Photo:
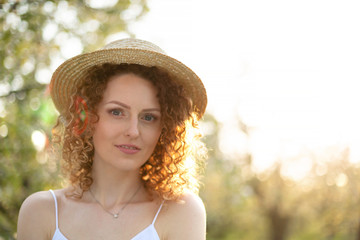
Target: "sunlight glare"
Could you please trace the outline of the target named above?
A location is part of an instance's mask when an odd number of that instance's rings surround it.
[[[219,137],[221,140],[219,143],[219,147],[222,153],[226,156],[236,161],[238,157],[249,152],[249,140],[247,136],[238,128],[236,123],[232,122],[222,126],[219,132]]]
[[[28,57],[24,63],[22,64],[21,69],[21,73],[24,75],[26,75],[30,73],[34,70],[35,66],[35,62],[34,58],[32,58]]]
[[[348,178],[346,174],[342,173],[338,175],[335,180],[336,184],[338,187],[342,187],[346,186],[348,182]]]
[[[85,0],[86,4],[90,6],[91,8],[100,9],[109,8],[115,6],[118,1],[119,0],[100,0],[102,1],[96,0]]]
[[[51,79],[52,73],[48,68],[48,67],[43,64],[39,64],[37,71],[36,69],[35,77],[36,81],[43,84],[49,84]]]
[[[63,25],[67,28],[74,29],[79,25],[79,19],[78,21],[77,11],[75,7],[69,6],[69,4],[65,1],[60,1],[54,14],[55,22],[59,24]]]
[[[41,151],[44,150],[46,143],[46,138],[45,134],[40,131],[36,130],[32,133],[31,137],[32,143],[33,143],[35,148],[37,151]]]
[[[358,136],[352,140],[350,144],[350,161],[351,163],[359,165],[360,163],[360,147],[359,149],[360,143],[360,139],[357,138],[360,136]]]
[[[5,118],[6,114],[5,108],[5,104],[3,100],[0,98],[0,118]]]
[[[70,36],[67,34],[63,33],[59,34],[60,35],[62,40],[59,40],[60,49],[62,56],[66,59],[73,57],[83,52],[83,46],[79,38]]]
[[[45,26],[42,31],[42,36],[45,41],[49,41],[53,39],[58,31],[58,25],[56,23],[52,22],[48,22]]]
[[[4,124],[0,126],[0,136],[4,138],[8,135],[8,129],[6,125]]]
[[[313,160],[307,157],[302,157],[304,158],[288,159],[287,160],[287,161],[282,162],[281,170],[281,174],[283,177],[288,178],[295,181],[300,181],[306,177],[310,172],[312,168],[313,164]]]

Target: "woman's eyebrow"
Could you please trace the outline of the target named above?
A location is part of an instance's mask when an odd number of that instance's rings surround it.
[[[114,100],[108,102],[105,104],[116,104],[123,107],[127,109],[131,109],[132,108],[128,105],[124,103]],[[161,112],[162,111],[158,108],[149,108],[141,110],[144,112],[155,111]]]
[[[160,112],[162,111],[158,108],[147,108],[149,109],[144,109],[141,111],[146,112],[156,111]]]
[[[108,102],[105,104],[116,104],[121,106],[127,109],[130,109],[130,105],[129,107],[128,105],[118,101],[114,100]]]

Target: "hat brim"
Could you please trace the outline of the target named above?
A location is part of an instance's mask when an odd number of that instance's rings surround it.
[[[103,49],[92,52],[79,55],[72,58],[66,61],[57,68],[52,77],[50,85],[50,93],[54,103],[60,114],[65,113],[69,106],[71,97],[80,80],[87,76],[87,71],[92,67],[106,63],[117,64],[125,63],[130,64],[137,64],[150,67],[155,66],[169,73],[169,74],[175,81],[184,86],[186,94],[192,99],[194,106],[194,110],[201,119],[205,111],[207,103],[207,97],[205,88],[199,77],[189,68],[179,61],[164,54],[147,50],[130,48],[115,48],[111,49]]]

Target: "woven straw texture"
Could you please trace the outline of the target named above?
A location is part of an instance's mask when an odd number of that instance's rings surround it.
[[[157,46],[149,42],[137,39],[124,39],[110,43],[101,49],[96,51],[79,55],[72,58],[66,61],[57,68],[52,77],[50,85],[50,92],[54,103],[60,114],[66,112],[70,104],[70,98],[78,84],[78,82],[86,76],[87,72],[92,66],[99,65],[106,63],[119,64],[123,63],[134,64],[138,64],[146,66],[155,66],[168,72],[173,79],[185,87],[186,94],[192,99],[195,109],[200,118],[204,114],[207,103],[207,97],[205,88],[199,77],[189,68],[179,61],[166,55],[164,51]]]

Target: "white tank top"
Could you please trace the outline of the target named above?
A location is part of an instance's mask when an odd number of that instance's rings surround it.
[[[154,225],[158,215],[160,212],[163,205],[163,203],[162,203],[159,208],[151,224],[150,225],[140,232],[134,237],[130,240],[160,240],[160,239]],[[61,232],[58,226],[58,211],[57,200],[55,194],[53,190],[49,190],[51,193],[54,199],[55,204],[56,222],[56,229],[54,234],[52,240],[68,240]]]

